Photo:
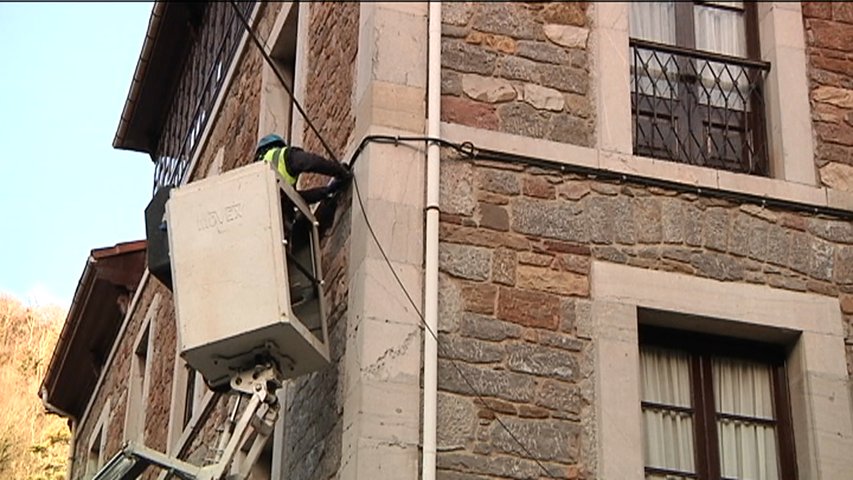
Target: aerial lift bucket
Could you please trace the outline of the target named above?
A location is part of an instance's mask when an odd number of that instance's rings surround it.
[[[127,444],[93,477],[97,480],[132,480],[154,465],[183,480],[217,480],[228,474],[230,478],[246,478],[271,432],[281,410],[275,393],[283,380],[308,374],[329,364],[328,338],[318,235],[318,222],[297,192],[266,162],[257,163],[171,190],[166,206],[166,223],[180,353],[189,366],[201,374],[212,388],[225,387],[250,400],[238,422],[236,415],[239,399],[222,437],[217,462],[206,466],[197,466],[131,442]],[[251,439],[252,444],[245,456],[239,452]]]
[[[234,375],[262,363],[273,362],[285,379],[310,373],[329,363],[328,339],[317,224],[312,212],[295,190],[267,162],[257,162],[220,175],[190,183],[172,191],[166,209],[180,355],[213,386],[227,384]]]

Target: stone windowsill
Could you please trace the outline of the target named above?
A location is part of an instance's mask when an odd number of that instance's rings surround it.
[[[704,167],[683,164],[585,147],[465,126],[458,124],[441,122],[441,137],[453,142],[471,142],[477,147],[532,157],[563,164],[574,165],[648,177],[701,188],[721,190],[820,207],[839,209],[853,212],[853,193],[839,190],[796,183],[783,180],[736,173]]]

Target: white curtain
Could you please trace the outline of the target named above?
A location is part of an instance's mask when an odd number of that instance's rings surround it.
[[[645,462],[647,466],[673,469],[688,472],[694,472],[693,418],[690,413],[644,409],[643,413],[645,432]],[[641,347],[641,394],[644,401],[671,406],[690,407],[692,403],[691,398],[689,358],[685,355],[680,353],[652,347]]]
[[[721,471],[724,477],[750,480],[770,480],[779,478],[775,427],[750,422],[720,419],[717,424],[718,429]],[[772,420],[774,418],[771,381],[772,370],[770,366],[739,360],[720,358],[713,360],[712,367],[716,409],[718,413],[725,413]]]
[[[672,45],[676,44],[675,17],[675,2],[631,2],[630,6],[629,27],[629,34],[633,38]],[[639,68],[642,76],[631,75],[637,80],[633,88],[643,94],[663,98],[672,98],[675,92],[673,88],[677,83],[675,79],[677,69],[672,55],[661,53],[655,55],[648,51],[640,50],[638,59],[631,56],[631,69]],[[635,60],[639,59],[639,64],[635,66]],[[670,81],[665,80],[668,74]]]
[[[693,10],[694,18],[695,45],[698,50],[706,51],[744,58],[747,56],[745,22],[742,12],[695,5]],[[727,69],[720,62],[710,62],[705,65],[700,65],[700,75],[706,90],[700,89],[700,103],[742,111],[747,104],[738,94],[736,89],[745,90],[748,80],[740,67],[731,66]],[[720,4],[725,4],[742,8],[742,2],[714,2]],[[719,82],[714,81],[715,76]]]
[[[631,37],[661,43],[673,45],[676,41],[675,28],[675,2],[631,2],[630,8],[629,31]]]

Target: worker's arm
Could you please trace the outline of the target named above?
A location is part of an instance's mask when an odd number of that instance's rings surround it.
[[[311,204],[319,201],[333,194],[342,188],[347,183],[345,180],[335,179],[327,186],[319,187],[298,191],[298,192],[306,203]]]
[[[320,201],[327,197],[330,192],[328,187],[324,186],[303,190],[299,190],[298,192],[305,202],[309,205]]]
[[[290,147],[286,158],[288,171],[295,176],[302,173],[317,173],[337,178],[346,179],[350,178],[351,174],[349,170],[340,163],[303,150],[297,147]]]

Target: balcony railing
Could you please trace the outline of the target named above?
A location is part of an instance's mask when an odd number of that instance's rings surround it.
[[[639,40],[631,38],[631,81],[634,154],[641,155],[683,163],[758,175],[768,175],[768,168],[763,93],[764,76],[770,67],[769,63]]]
[[[173,99],[165,100],[171,103],[156,150],[154,177],[154,194],[162,186],[178,186],[186,175],[190,160],[198,144],[198,140],[209,119],[214,102],[224,82],[226,72],[234,56],[243,32],[243,27],[229,2],[209,2],[205,7],[186,60]],[[248,18],[256,2],[236,2],[243,16]]]

